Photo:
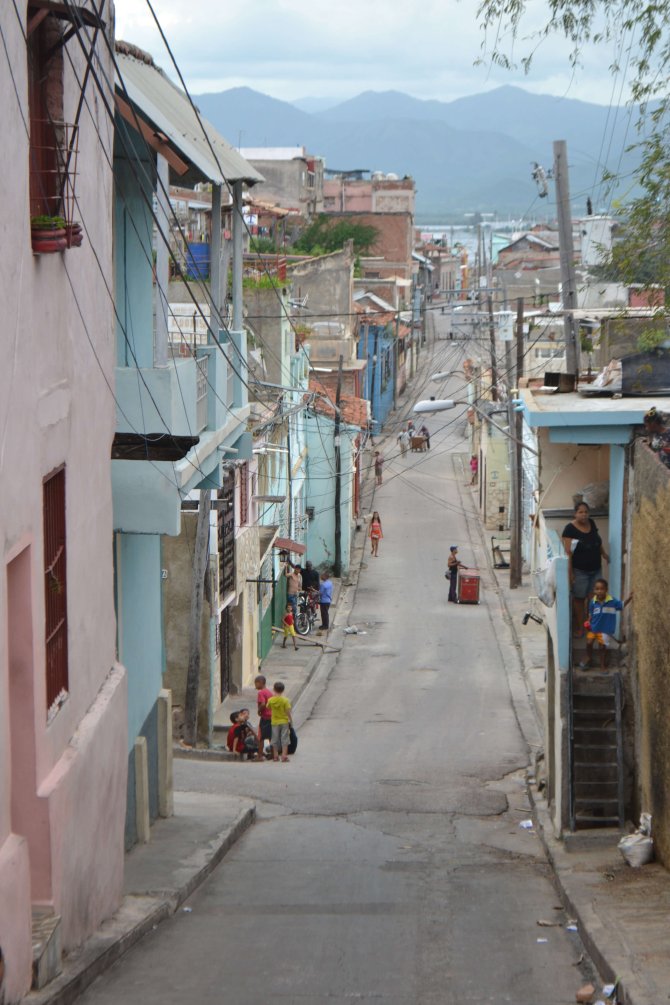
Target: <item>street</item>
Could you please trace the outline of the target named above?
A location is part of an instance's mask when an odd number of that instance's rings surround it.
[[[177,789],[241,794],[257,800],[258,819],[183,909],[149,935],[94,984],[80,1000],[82,1005],[263,1002],[315,1003],[375,1000],[393,1005],[445,1005],[470,1003],[566,1005],[590,974],[577,933],[570,933],[537,835],[520,825],[532,815],[524,784],[529,755],[513,699],[518,669],[489,575],[470,490],[463,414],[428,416],[431,452],[398,457],[393,430],[386,439],[384,480],[369,508],[380,511],[384,536],[375,559],[366,547],[350,619],[360,634],[348,636],[332,674],[311,691],[312,713],[301,725],[299,750],[290,764],[175,762]],[[458,544],[460,560],[482,572],[482,599],[480,605],[448,605],[444,573],[451,544]],[[421,372],[462,366],[463,345],[435,341]],[[457,399],[461,381],[453,377],[449,393]],[[436,392],[429,383],[411,401]]]

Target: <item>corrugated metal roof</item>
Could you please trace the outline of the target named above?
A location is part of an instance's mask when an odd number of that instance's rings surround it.
[[[263,176],[228,143],[207,120],[201,117],[216,156],[212,152],[195,113],[186,95],[168,79],[164,72],[152,63],[117,50],[116,60],[121,77],[116,80],[117,93],[125,97],[125,90],[131,102],[170,142],[202,175],[204,179],[220,184],[244,181],[251,185],[264,181]]]

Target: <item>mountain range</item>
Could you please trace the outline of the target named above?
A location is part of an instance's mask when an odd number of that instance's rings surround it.
[[[197,96],[196,101],[203,115],[235,146],[304,146],[310,154],[324,157],[328,168],[376,170],[414,177],[417,188],[417,221],[444,223],[474,212],[497,213],[500,218],[523,214],[542,218],[554,216],[553,189],[550,182],[548,198],[541,199],[531,173],[535,161],[549,171],[553,162],[552,141],[559,139],[567,141],[573,213],[584,214],[588,195],[596,212],[610,209],[612,197],[631,197],[630,175],[639,162],[639,154],[626,148],[635,141],[636,109],[592,104],[573,99],[534,94],[516,86],[504,87],[449,102],[417,99],[399,91],[363,92],[354,98],[334,105],[324,99],[302,99],[301,108],[245,87]],[[600,181],[605,168],[622,180],[610,193]]]

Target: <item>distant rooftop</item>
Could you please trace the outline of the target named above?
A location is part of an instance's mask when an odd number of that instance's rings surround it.
[[[283,147],[271,147],[241,147],[239,153],[247,160],[290,160],[307,157],[305,146]]]

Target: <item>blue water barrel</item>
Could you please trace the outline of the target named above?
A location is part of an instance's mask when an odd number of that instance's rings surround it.
[[[202,280],[209,278],[210,272],[210,243],[187,243],[186,260],[186,271],[189,279]]]

